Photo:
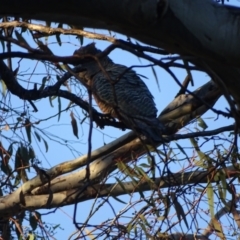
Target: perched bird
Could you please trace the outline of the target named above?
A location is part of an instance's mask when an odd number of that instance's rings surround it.
[[[144,138],[152,142],[162,142],[161,133],[164,127],[156,117],[157,111],[152,95],[146,85],[136,73],[136,72],[129,68],[120,64],[116,64],[107,56],[102,58],[90,60],[82,65],[84,71],[79,72],[79,76],[91,89],[94,99],[103,113],[108,114],[122,122],[128,127],[136,132],[139,136],[144,135]],[[96,48],[94,43],[91,43],[75,51],[74,54],[81,55],[86,54],[91,55],[95,55],[102,52]]]

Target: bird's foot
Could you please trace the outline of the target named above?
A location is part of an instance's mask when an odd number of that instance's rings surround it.
[[[109,114],[99,114],[98,119],[96,119],[97,128],[98,127],[102,129],[103,129],[105,125],[109,125],[109,122],[116,122],[115,118],[114,118]]]

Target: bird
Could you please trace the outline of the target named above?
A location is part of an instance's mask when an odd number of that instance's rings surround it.
[[[82,71],[77,74],[83,82],[84,81],[91,91],[96,103],[104,114],[110,114],[111,117],[116,118],[123,123],[129,128],[136,132],[141,139],[150,141],[151,143],[162,142],[162,136],[161,134],[164,128],[163,124],[157,119],[157,109],[152,95],[144,82],[136,72],[131,68],[113,62],[108,56],[106,56],[99,58],[93,57],[87,62],[82,64]],[[79,56],[95,56],[103,51],[96,48],[95,43],[90,43],[89,45],[83,46],[73,53]]]

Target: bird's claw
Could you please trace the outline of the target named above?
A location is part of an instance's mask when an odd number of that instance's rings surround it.
[[[106,122],[116,122],[115,118],[114,118],[109,114],[100,114],[98,117],[97,122],[96,120],[97,127],[101,128],[102,130],[106,124]]]

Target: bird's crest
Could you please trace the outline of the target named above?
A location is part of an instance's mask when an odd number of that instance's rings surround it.
[[[87,54],[94,55],[95,55],[101,52],[101,50],[100,50],[95,47],[95,43],[93,43],[95,42],[91,43],[85,46],[83,46],[74,52],[74,54],[81,55]]]

